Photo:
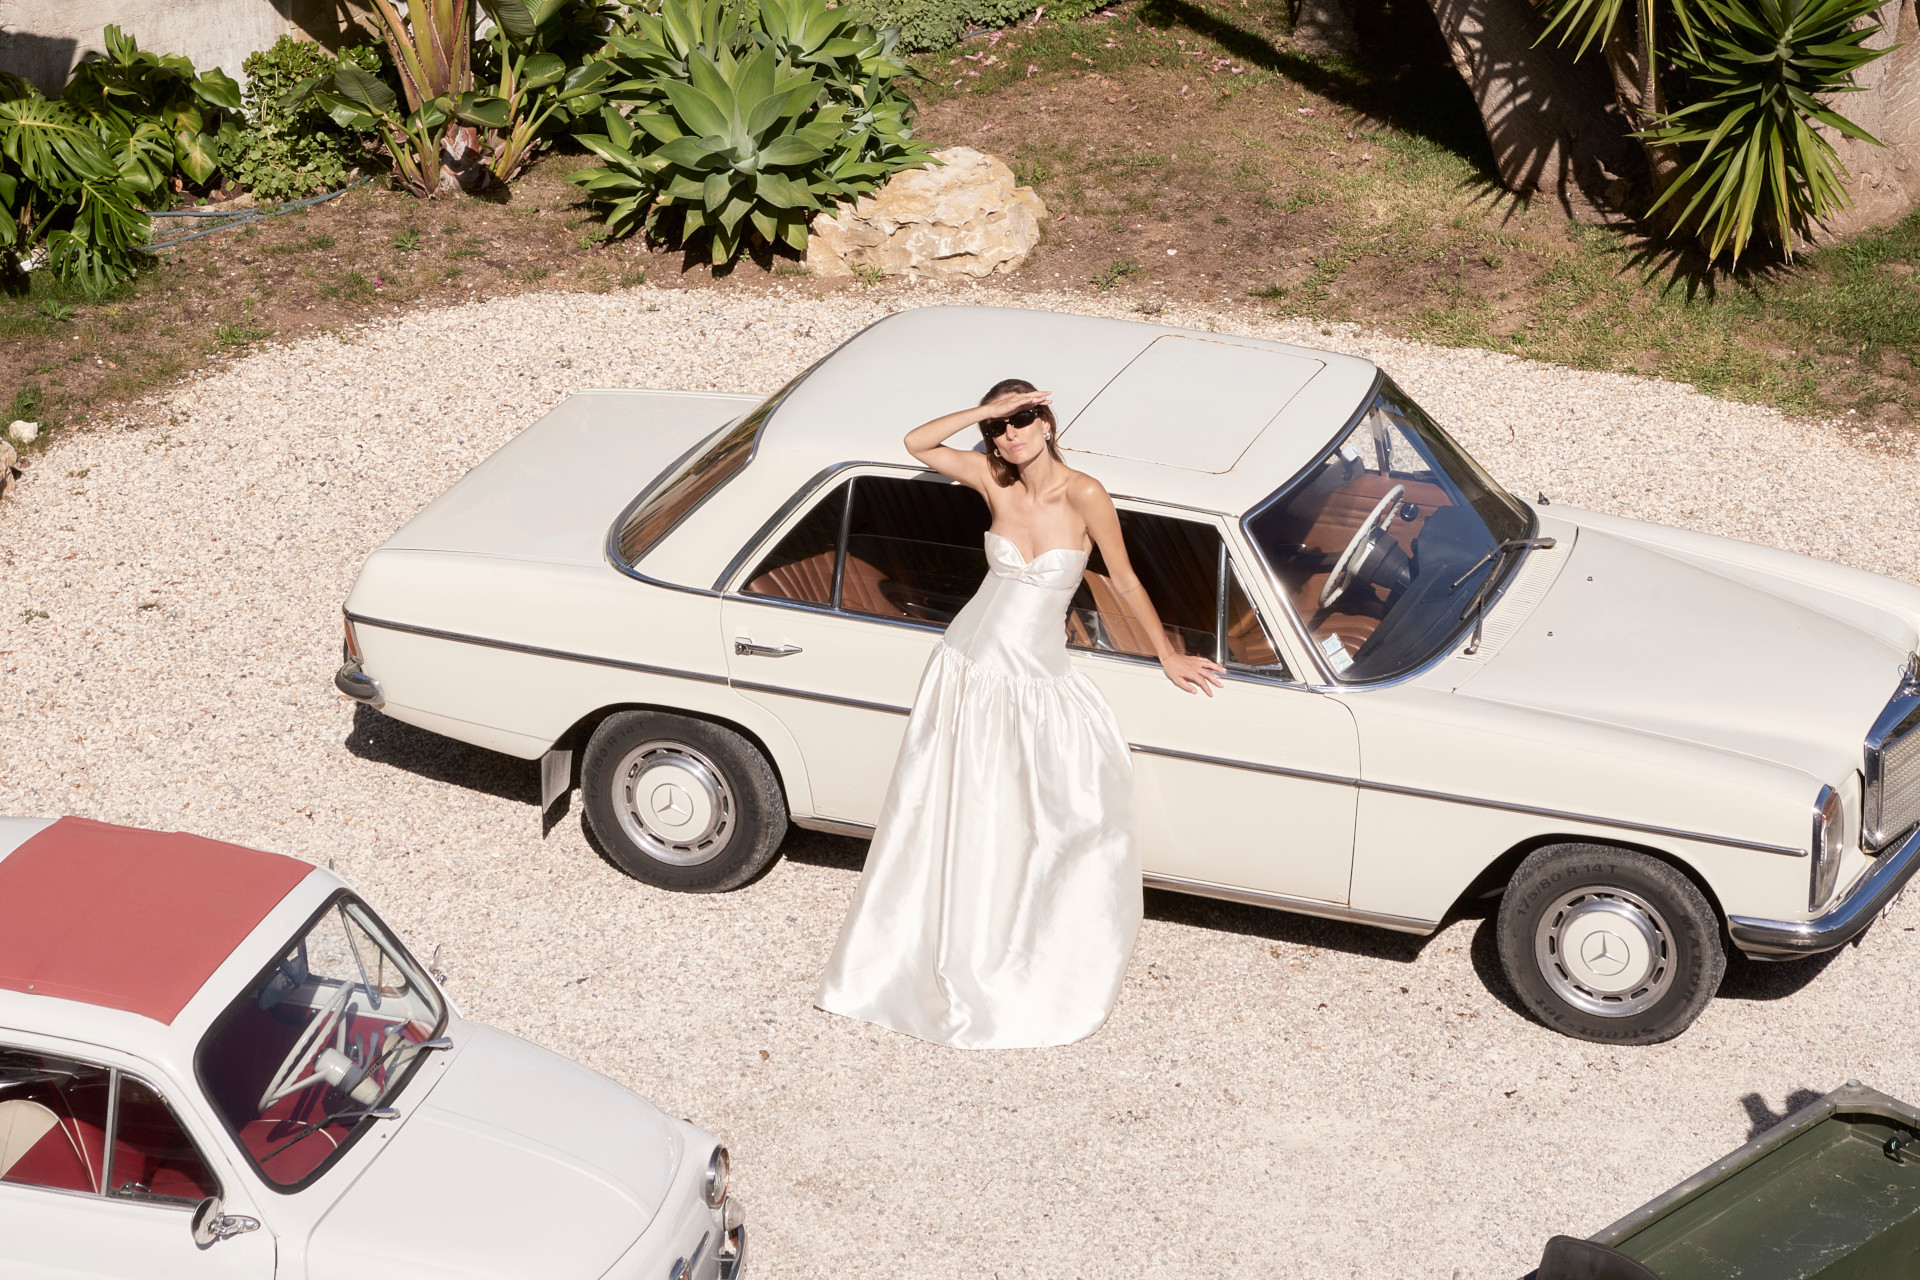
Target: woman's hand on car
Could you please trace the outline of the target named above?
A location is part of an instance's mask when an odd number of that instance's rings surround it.
[[[1191,693],[1204,693],[1211,698],[1214,688],[1224,686],[1221,677],[1225,669],[1209,659],[1187,654],[1168,654],[1161,659],[1161,665],[1169,680],[1184,691]]]

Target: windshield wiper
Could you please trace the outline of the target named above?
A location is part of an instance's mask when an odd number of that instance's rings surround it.
[[[1449,590],[1455,590],[1482,566],[1493,560],[1494,565],[1460,615],[1462,621],[1472,615],[1475,620],[1470,642],[1462,651],[1464,656],[1476,653],[1481,644],[1485,608],[1506,557],[1523,549],[1549,549],[1557,544],[1553,537],[1540,538],[1510,539],[1500,542],[1451,584]]]
[[[264,1163],[331,1125],[350,1121],[357,1122],[364,1119],[398,1119],[401,1113],[393,1107],[377,1107],[327,1114],[317,1119],[306,1122],[301,1126],[302,1131],[257,1159],[260,1164]]]

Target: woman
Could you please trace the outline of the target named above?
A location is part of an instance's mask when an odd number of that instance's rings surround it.
[[[1212,694],[1221,670],[1213,661],[1174,652],[1129,563],[1114,505],[1099,481],[1067,466],[1057,450],[1050,396],[1022,379],[998,382],[978,407],[945,415],[909,432],[904,443],[914,458],[983,494],[992,514],[985,542],[990,574],[936,647],[924,674],[858,891],[822,980],[817,1006],[957,1048],[1007,1048],[1070,1044],[1099,1029],[1116,999],[1142,915],[1140,868],[1131,828],[1131,770],[1127,746],[1104,699],[1067,658],[1064,620],[1095,544],[1103,555],[1113,588],[1152,641],[1168,679],[1185,691]],[[947,447],[943,441],[976,424],[989,453]]]

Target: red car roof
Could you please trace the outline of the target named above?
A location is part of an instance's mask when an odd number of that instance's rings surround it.
[[[182,833],[164,833],[66,817],[34,835],[0,861],[0,988],[102,1005],[170,1023],[246,936],[313,868],[295,859]]]

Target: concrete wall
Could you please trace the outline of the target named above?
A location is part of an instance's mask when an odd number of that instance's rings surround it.
[[[112,22],[137,39],[142,49],[187,55],[199,70],[217,66],[240,81],[242,60],[251,52],[270,46],[283,33],[336,45],[352,23],[347,0],[0,0],[0,70],[20,75],[49,95],[60,92],[72,67],[87,54],[102,50],[102,28]]]

